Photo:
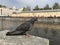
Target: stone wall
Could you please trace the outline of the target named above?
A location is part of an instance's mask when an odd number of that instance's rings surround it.
[[[6,33],[9,31],[7,30],[3,31],[0,31],[0,45],[49,45],[49,40],[41,37],[33,36],[32,35],[29,37],[23,36],[25,35],[21,36],[6,36]]]
[[[30,13],[27,12],[25,13],[13,14],[10,16],[17,17],[34,17],[34,16],[40,17],[44,16],[42,17],[46,17],[53,16],[51,17],[57,16],[55,17],[60,17],[60,12],[34,12],[36,13],[30,12],[32,13],[28,12]],[[39,15],[40,16],[38,16],[38,15]]]

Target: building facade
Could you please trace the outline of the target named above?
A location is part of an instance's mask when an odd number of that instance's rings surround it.
[[[18,9],[14,8],[16,7],[10,8],[6,8],[2,7],[1,9],[0,7],[0,16],[10,16],[14,13],[12,12],[20,13],[23,9],[24,8]]]

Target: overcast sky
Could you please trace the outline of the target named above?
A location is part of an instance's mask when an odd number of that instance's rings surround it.
[[[58,2],[60,5],[60,0],[0,0],[0,4],[5,5],[8,7],[10,7],[10,8],[14,6],[17,8],[21,8],[27,6],[31,6],[32,8],[37,5],[39,5],[39,7],[43,7],[47,4],[49,4],[50,8],[55,2]]]

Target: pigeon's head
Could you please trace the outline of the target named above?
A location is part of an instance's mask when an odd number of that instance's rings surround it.
[[[33,17],[32,20],[33,21],[37,21],[38,18],[37,17]]]
[[[37,21],[37,17],[34,17],[34,21]]]
[[[35,14],[34,19],[34,21],[38,21],[38,18]]]

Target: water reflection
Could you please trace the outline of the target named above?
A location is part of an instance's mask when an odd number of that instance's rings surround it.
[[[31,33],[29,34],[33,35],[45,38],[49,39],[50,43],[50,45],[60,45],[60,31],[56,29],[55,31],[55,29],[43,28],[33,28],[32,30],[27,33]],[[33,34],[33,32],[34,32],[34,33]]]

